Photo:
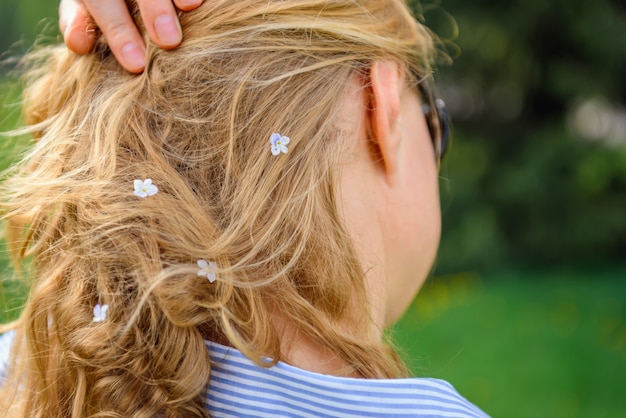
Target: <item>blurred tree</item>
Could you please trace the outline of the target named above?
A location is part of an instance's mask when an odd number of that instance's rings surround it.
[[[484,269],[518,266],[623,264],[626,246],[626,73],[626,6],[620,1],[544,0],[475,1],[443,0],[436,3],[423,3],[420,10],[429,26],[444,39],[444,46],[455,62],[453,66],[441,65],[437,79],[455,120],[455,149],[443,171],[444,232],[438,267],[439,273],[468,269]]]

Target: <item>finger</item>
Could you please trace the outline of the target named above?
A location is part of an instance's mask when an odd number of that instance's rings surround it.
[[[98,26],[102,31],[111,50],[117,59],[124,68],[131,72],[141,72],[145,66],[145,45],[132,18],[131,17],[124,0],[110,0],[106,1],[96,0],[83,0],[87,8],[93,17]]]
[[[203,3],[203,0],[174,0],[174,3],[178,9],[185,11],[189,11],[193,10],[199,6]]]
[[[179,45],[182,40],[182,32],[175,7],[171,0],[137,0],[142,18],[149,35],[153,42],[162,48],[167,49],[172,49]]]
[[[95,24],[81,1],[77,0],[61,0],[59,7],[59,26],[65,42],[68,47],[75,52],[81,54],[88,53],[93,47],[95,43]]]

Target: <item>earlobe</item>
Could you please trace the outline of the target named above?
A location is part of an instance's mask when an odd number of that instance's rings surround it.
[[[369,121],[371,134],[380,153],[381,161],[387,174],[391,174],[397,172],[398,154],[401,138],[399,131],[401,85],[401,74],[397,64],[392,62],[379,60],[372,63],[370,70],[371,103],[369,105]]]

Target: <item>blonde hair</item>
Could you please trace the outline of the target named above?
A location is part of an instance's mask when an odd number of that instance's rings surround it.
[[[280,332],[272,327],[271,314],[279,309],[303,333],[351,365],[363,378],[404,377],[405,369],[389,344],[365,338],[372,326],[364,285],[364,271],[337,208],[337,181],[344,142],[337,121],[349,79],[357,73],[366,74],[372,60],[388,59],[428,75],[433,51],[431,34],[413,18],[401,0],[212,0],[195,11],[180,15],[186,41],[175,51],[163,51],[149,44],[147,70],[137,77],[121,69],[102,39],[93,54],[78,57],[62,47],[49,47],[30,56],[24,94],[26,121],[39,140],[2,187],[2,210],[9,222],[13,252],[19,258],[32,257],[32,290],[18,327],[11,380],[0,393],[0,407],[16,417],[87,416],[97,417],[208,416],[203,400],[212,367],[203,338],[234,346],[259,363],[266,356],[281,361]],[[151,178],[159,188],[159,194],[143,199],[133,196],[133,180]],[[288,154],[275,157],[270,153],[269,137],[274,131],[291,137]],[[199,259],[214,261],[218,267],[215,284],[197,276]],[[92,323],[92,308],[98,303],[110,305],[107,321]]]

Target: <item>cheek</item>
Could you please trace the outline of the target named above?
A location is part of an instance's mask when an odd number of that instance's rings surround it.
[[[407,182],[404,186],[407,199],[407,219],[412,218],[414,227],[413,231],[416,235],[414,239],[414,247],[416,251],[425,252],[426,258],[431,253],[435,252],[438,246],[441,230],[441,217],[438,180],[438,169],[433,145],[425,119],[421,114],[421,106],[416,98],[410,97],[407,109],[412,112],[413,118],[403,114],[403,134],[405,138],[405,162],[406,172],[404,178]]]
[[[432,177],[424,173],[417,182],[412,184],[414,191],[405,215],[406,223],[398,226],[403,248],[398,251],[403,254],[404,276],[407,293],[413,295],[418,291],[431,269],[435,259],[441,235],[441,216],[436,174]]]
[[[439,243],[441,228],[441,217],[437,205],[420,203],[414,206],[416,210],[406,216],[406,222],[397,223],[392,238],[394,242],[394,254],[391,258],[392,263],[388,278],[387,324],[389,325],[397,320],[409,305],[419,291],[428,276],[435,260]]]
[[[413,157],[408,175],[407,194],[412,197],[410,205],[412,209],[416,235],[414,244],[416,253],[423,254],[418,258],[423,259],[424,263],[428,265],[427,269],[430,270],[438,247],[441,233],[441,216],[438,179],[438,170],[434,150],[424,118],[417,118],[411,121],[410,131],[413,135],[414,140],[409,142]]]
[[[388,322],[394,322],[408,306],[429,274],[435,259],[441,234],[441,216],[438,185],[438,174],[434,154],[428,133],[423,131],[426,127],[416,124],[414,132],[420,132],[404,150],[406,155],[403,192],[397,196],[393,226],[388,232],[394,251],[393,271],[390,282],[388,306]]]

